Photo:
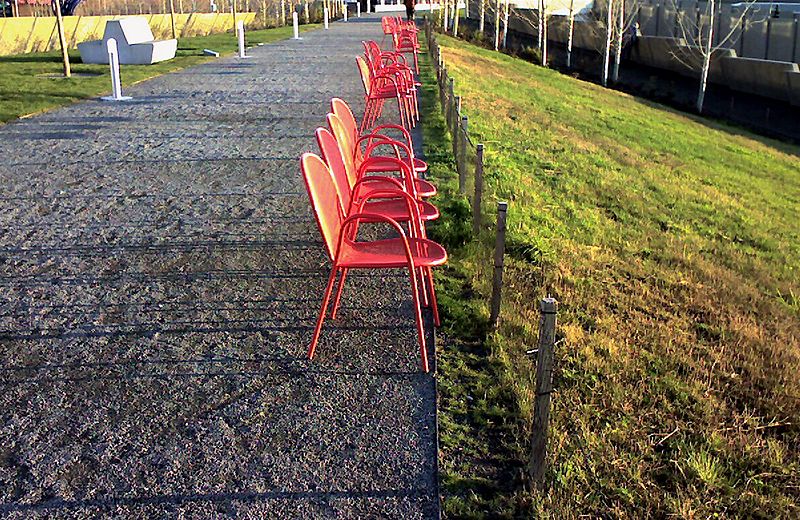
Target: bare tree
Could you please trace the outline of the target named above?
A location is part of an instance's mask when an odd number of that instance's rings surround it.
[[[546,0],[539,0],[539,24],[541,64],[543,66],[547,66],[547,40],[548,36],[547,32],[548,22],[547,5]]]
[[[605,6],[605,10],[601,9],[592,13],[594,18],[593,26],[603,37],[601,53],[603,57],[602,63],[601,84],[607,87],[610,74],[612,81],[617,82],[619,75],[619,65],[621,61],[623,48],[630,42],[630,38],[626,41],[625,36],[636,23],[639,0],[609,0]],[[614,55],[614,66],[612,70],[611,66],[612,54]]]
[[[605,36],[605,42],[603,56],[603,66],[601,78],[601,83],[603,86],[607,86],[608,80],[609,67],[613,32],[613,2],[609,2],[606,9]]]
[[[568,27],[568,32],[567,53],[566,64],[567,68],[571,68],[572,56],[572,52],[574,36],[574,27],[575,23],[574,8],[574,0],[570,0],[569,10]]]
[[[547,0],[537,0],[536,10],[524,9],[513,10],[515,19],[527,25],[537,35],[536,48],[539,49],[541,57],[541,65],[547,66],[547,33],[548,7]]]
[[[494,50],[497,51],[499,50],[500,38],[500,18],[501,4],[501,0],[496,0],[495,7],[495,21],[494,25],[495,31],[494,46]]]
[[[502,45],[504,49],[507,48],[508,25],[509,20],[510,0],[505,0],[505,4],[503,16],[503,38]]]
[[[686,46],[681,47],[680,51],[674,53],[674,57],[690,69],[697,70],[699,60],[700,79],[696,103],[696,111],[702,114],[712,59],[720,50],[728,48],[734,43],[744,27],[746,22],[755,9],[756,0],[749,0],[736,4],[737,10],[736,15],[731,11],[727,30],[717,33],[721,28],[720,18],[721,14],[721,0],[708,0],[703,9],[698,9],[689,16],[683,16],[684,12],[679,8],[675,0],[671,0],[677,14],[677,36],[686,42]],[[759,19],[749,21],[762,24],[770,14],[766,14]]]

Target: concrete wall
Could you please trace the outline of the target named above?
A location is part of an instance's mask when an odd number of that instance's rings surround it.
[[[800,73],[794,72],[788,72],[787,75],[787,79],[789,86],[790,102],[792,105],[800,107]]]
[[[752,58],[736,57],[729,57],[722,60],[722,70],[725,83],[733,88],[741,91],[785,101],[789,101],[791,97],[788,74],[800,72],[797,64],[786,62],[776,62]]]
[[[770,21],[768,47],[767,59],[777,61],[784,61],[791,62],[795,60],[793,45],[793,41],[795,29],[795,22],[790,19],[772,19]]]
[[[794,60],[800,59],[800,38],[797,19],[784,17],[770,19],[763,14],[754,13],[744,31],[737,27],[740,16],[728,6],[724,6],[715,26],[718,35],[726,36],[731,33],[728,44],[712,56],[709,81],[732,89],[794,103],[800,107],[800,72]],[[639,22],[641,35],[631,53],[632,61],[685,76],[699,78],[702,64],[702,56],[692,45],[698,42],[676,37],[676,15],[691,21],[691,15],[687,13],[694,4],[684,0],[680,14],[670,5],[641,5]],[[604,30],[592,17],[576,20],[573,45],[577,48],[601,52],[604,41]],[[568,31],[566,17],[552,16],[549,22],[549,40],[566,44]],[[522,20],[515,20],[509,22],[512,30],[531,35],[531,42],[535,41],[535,28]],[[536,16],[524,10],[518,10],[515,16]],[[700,16],[700,27],[707,27],[708,19]],[[469,18],[478,19],[478,13],[471,9]],[[697,3],[697,9],[705,9],[705,3]]]
[[[767,34],[768,24],[763,20],[756,22],[747,20],[744,26],[743,34],[741,38],[741,44],[737,52],[742,57],[762,59],[766,59],[767,41]]]
[[[8,55],[47,51],[57,49],[59,44],[55,17],[22,17],[18,18],[0,18],[0,55]],[[193,13],[191,14],[175,15],[176,29],[180,37],[194,36],[226,31],[233,28],[232,15],[228,13]],[[120,16],[72,16],[63,18],[66,39],[71,48],[84,41],[101,39],[107,20],[123,18]],[[172,38],[170,17],[167,13],[166,14],[138,15],[147,18],[156,40]],[[256,13],[238,13],[237,18],[248,24],[254,20]]]

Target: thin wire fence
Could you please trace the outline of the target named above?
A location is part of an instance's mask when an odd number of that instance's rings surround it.
[[[452,139],[452,150],[459,179],[459,193],[468,199],[472,212],[473,235],[480,241],[488,237],[483,231],[486,226],[485,218],[489,216],[484,198],[484,145],[470,139],[468,118],[462,113],[462,101],[455,91],[454,83],[443,61],[441,50],[435,37],[431,21],[426,19],[425,32],[428,50],[435,68],[440,102],[445,120]],[[529,443],[528,473],[531,482],[540,486],[545,475],[551,394],[553,390],[553,368],[555,356],[555,341],[557,302],[551,298],[545,298],[540,301],[540,323],[536,360],[535,388],[532,393],[533,418]],[[489,326],[494,331],[498,327],[501,310],[507,219],[509,206],[507,202],[497,201],[494,248],[482,248],[475,266],[478,285],[491,283]],[[457,31],[455,23],[452,28]]]

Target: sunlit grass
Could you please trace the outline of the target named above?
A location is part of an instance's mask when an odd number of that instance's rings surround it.
[[[26,115],[43,111],[110,92],[110,74],[108,65],[88,65],[80,63],[80,56],[77,50],[71,50],[70,55],[74,77],[69,79],[44,77],[44,75],[58,75],[64,71],[60,51],[9,56],[0,56],[0,123]],[[202,55],[203,49],[211,49],[224,55],[233,53],[237,48],[237,41],[234,33],[221,33],[205,36],[179,39],[178,51],[175,59],[151,65],[126,65],[121,67],[122,86],[129,85],[156,76],[215,59]],[[291,37],[292,27],[275,28],[247,32],[247,46],[270,42]],[[318,23],[300,26],[301,31],[317,28]],[[91,74],[91,77],[80,77],[81,74]]]
[[[535,515],[559,518],[583,514],[606,517],[678,516],[795,517],[800,513],[800,319],[797,296],[800,290],[800,148],[570,78],[553,71],[441,36],[444,58],[462,101],[473,141],[486,143],[487,213],[498,199],[510,201],[505,297],[502,329],[484,344],[490,377],[514,398],[507,409],[522,422],[505,452],[524,459],[533,365],[524,352],[536,344],[537,299],[550,294],[561,302],[550,460],[545,491],[522,497],[522,484],[504,492],[517,497],[512,500],[491,500],[452,489],[451,510],[481,511],[489,516],[502,503],[506,515],[528,509]],[[471,301],[473,320],[485,319],[491,269],[489,228],[478,241],[451,244],[452,260],[446,279],[463,279],[455,288]],[[432,174],[449,189],[439,201],[447,211],[467,203],[452,190],[452,163],[433,161]],[[470,466],[448,467],[447,457],[469,458],[464,453],[444,448],[444,466],[467,480]],[[457,219],[446,215],[436,238],[448,242]],[[481,425],[469,420],[460,436],[478,436]],[[464,302],[446,305],[460,310]]]

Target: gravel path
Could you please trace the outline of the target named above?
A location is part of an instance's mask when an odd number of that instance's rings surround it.
[[[314,150],[313,129],[323,124],[330,97],[338,95],[362,111],[362,90],[353,59],[361,50],[361,39],[382,37],[376,17],[303,34],[303,41],[284,41],[250,50],[252,60],[225,59],[151,80],[126,91],[135,100],[124,105],[90,101],[0,127],[0,516],[82,518],[102,516],[148,517],[352,518],[356,517],[429,518],[437,516],[434,378],[420,372],[409,291],[404,276],[355,273],[349,278],[341,318],[325,327],[317,358],[309,364],[304,355],[329,269],[302,183],[297,160],[302,151]]]

